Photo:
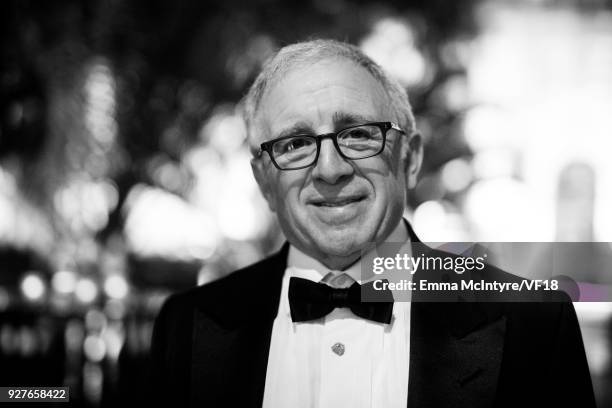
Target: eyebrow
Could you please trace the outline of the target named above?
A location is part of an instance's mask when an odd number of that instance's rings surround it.
[[[332,122],[333,120],[335,130],[339,130],[353,125],[376,121],[371,118],[358,114],[343,112],[335,112],[332,117]],[[300,134],[314,134],[312,126],[305,122],[299,122],[282,130],[273,137],[278,138]]]
[[[299,122],[291,126],[284,129],[277,134],[274,138],[277,138],[299,134],[309,134],[313,133],[312,127],[304,122]]]
[[[335,112],[333,115],[333,120],[336,130],[338,130],[351,125],[361,124],[375,121],[371,118],[358,114],[349,113],[343,112]]]

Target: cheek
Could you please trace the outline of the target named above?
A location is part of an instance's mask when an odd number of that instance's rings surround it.
[[[400,163],[396,162],[393,164],[395,168],[390,168],[389,166],[385,166],[384,172],[378,173],[376,179],[371,180],[375,191],[377,206],[381,212],[396,211],[400,208],[403,210],[406,198],[406,194],[405,181],[401,171]]]
[[[287,176],[281,177],[277,177],[270,181],[274,184],[274,199],[277,212],[282,213],[284,217],[295,218],[294,214],[300,210],[299,194],[300,192],[300,181],[296,178]]]
[[[389,179],[379,185],[376,189],[377,203],[387,211],[397,209],[397,207],[402,207],[405,199],[403,184],[400,183],[400,180],[393,178],[394,179]]]

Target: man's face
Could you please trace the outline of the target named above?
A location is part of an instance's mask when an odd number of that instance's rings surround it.
[[[302,251],[334,269],[346,267],[360,257],[360,251],[370,242],[379,242],[388,236],[401,220],[404,208],[406,184],[404,173],[408,148],[407,137],[394,130],[389,130],[384,151],[378,156],[352,161],[341,158],[330,139],[323,140],[318,161],[315,166],[297,170],[277,170],[266,154],[252,162],[254,174],[272,211],[276,212],[282,229],[289,241]],[[264,141],[296,133],[305,133],[315,135],[334,132],[349,126],[368,122],[397,121],[390,106],[389,98],[381,85],[363,68],[346,60],[334,59],[324,61],[305,67],[292,69],[264,95],[256,121],[259,138],[250,142],[256,147]]]

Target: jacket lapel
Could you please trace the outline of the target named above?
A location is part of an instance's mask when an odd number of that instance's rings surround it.
[[[477,318],[483,315],[478,310],[482,304],[472,303],[423,303],[413,303],[411,313],[411,341],[409,387],[409,407],[437,406],[444,407],[463,407],[468,408],[491,407],[494,401],[503,352],[506,319],[502,316],[495,317],[491,320]]]
[[[271,334],[274,320],[277,314],[283,275],[286,267],[288,245],[284,245],[280,252],[235,279],[227,279],[223,286],[211,292],[210,298],[195,311],[193,325],[191,384],[191,406],[227,406],[260,407],[263,399]]]
[[[470,408],[491,407],[494,403],[503,353],[506,324],[506,319],[499,304],[478,302],[473,299],[469,301],[458,301],[434,302],[414,296],[411,308],[411,332],[408,399],[408,407],[437,407]],[[413,255],[433,251],[423,245],[407,222],[408,229],[413,245]],[[438,280],[447,278],[444,273],[428,273],[428,279]],[[418,273],[414,275],[417,281],[424,277]]]

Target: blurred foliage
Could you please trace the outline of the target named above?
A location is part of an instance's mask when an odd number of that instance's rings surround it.
[[[42,212],[48,214],[58,235],[62,235],[66,222],[55,216],[54,196],[73,174],[84,173],[92,180],[111,179],[118,193],[105,227],[97,232],[96,240],[103,244],[123,230],[123,205],[132,187],[138,183],[157,184],[149,171],[153,162],[178,163],[187,151],[202,139],[200,128],[222,106],[235,104],[245,92],[265,58],[282,45],[313,37],[330,37],[358,44],[381,18],[392,18],[404,21],[411,27],[417,48],[426,60],[426,74],[422,80],[410,86],[409,91],[419,125],[428,140],[424,173],[434,172],[451,159],[470,153],[461,136],[459,123],[466,107],[445,97],[448,85],[464,79],[465,67],[459,48],[478,32],[474,12],[478,0],[434,1],[419,0],[382,2],[337,0],[287,1],[261,0],[252,2],[183,0],[177,1],[88,1],[62,0],[50,2],[11,0],[0,4],[2,35],[0,160],[14,172],[20,189]],[[99,60],[112,70],[116,104],[114,114],[118,133],[112,147],[93,139],[85,130],[82,89],[87,78],[85,71]],[[425,200],[416,193],[412,205]],[[173,193],[184,194],[187,188],[178,188]]]

